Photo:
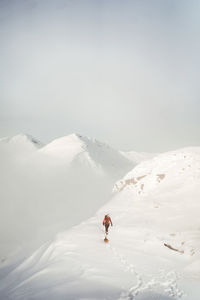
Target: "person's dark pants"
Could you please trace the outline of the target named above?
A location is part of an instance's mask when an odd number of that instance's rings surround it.
[[[105,224],[105,232],[108,233],[108,229],[110,225],[111,224]]]

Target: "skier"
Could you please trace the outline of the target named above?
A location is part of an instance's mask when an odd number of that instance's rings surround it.
[[[105,226],[105,232],[107,236],[108,232],[108,229],[111,223],[111,226],[113,226],[112,220],[111,219],[109,215],[110,214],[106,214],[103,220],[103,226]]]

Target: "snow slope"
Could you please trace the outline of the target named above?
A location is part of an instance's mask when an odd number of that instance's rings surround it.
[[[200,300],[200,289],[199,285],[200,273],[200,223],[199,219],[200,207],[200,148],[187,148],[160,155],[152,160],[146,161],[137,166],[115,185],[113,198],[97,212],[95,216],[68,231],[58,234],[55,239],[45,244],[20,264],[14,266],[12,270],[1,280],[0,295],[2,299],[13,299],[18,300],[27,299],[48,300],[59,299],[109,299],[164,300],[177,299]],[[107,245],[103,241],[104,235],[101,223],[103,217],[108,211],[111,215],[114,225],[110,230],[109,237],[110,241]],[[5,268],[2,272],[8,272]]]

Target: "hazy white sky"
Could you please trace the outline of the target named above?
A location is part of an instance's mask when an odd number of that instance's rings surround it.
[[[53,0],[0,0],[0,136],[11,136],[21,132],[28,133],[45,142],[75,132],[94,137],[106,142],[117,148],[126,150],[151,151],[164,151],[185,146],[200,145],[200,101],[199,97],[200,59],[200,0]]]

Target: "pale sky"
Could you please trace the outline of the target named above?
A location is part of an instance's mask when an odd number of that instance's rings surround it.
[[[0,137],[11,136],[20,133],[28,133],[46,143],[56,138],[75,132],[95,138],[108,143],[114,147],[123,150],[150,151],[154,152],[171,150],[187,146],[200,146],[200,38],[200,0],[62,0],[0,0]]]

